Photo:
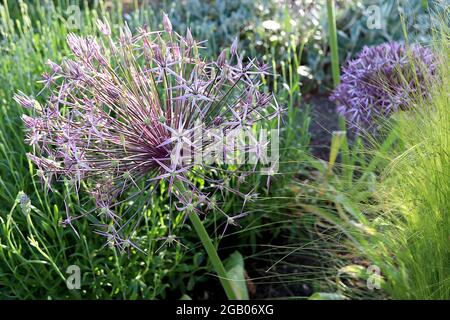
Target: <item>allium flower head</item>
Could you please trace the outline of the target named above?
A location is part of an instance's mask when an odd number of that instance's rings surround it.
[[[271,103],[272,95],[260,91],[259,76],[266,72],[266,67],[251,61],[245,61],[238,53],[236,41],[229,58],[224,51],[216,61],[207,61],[199,55],[200,43],[195,42],[190,32],[185,37],[173,32],[168,16],[164,15],[164,31],[149,31],[141,28],[135,36],[127,27],[122,30],[118,41],[113,40],[108,23],[97,23],[105,38],[83,37],[71,34],[66,39],[74,56],[65,58],[60,65],[51,62],[51,74],[45,75],[50,93],[45,106],[35,109],[32,117],[24,115],[23,120],[28,132],[27,139],[34,151],[28,155],[38,168],[41,177],[47,185],[55,179],[65,178],[76,192],[84,188],[95,199],[97,213],[86,212],[76,215],[68,210],[64,225],[71,225],[74,220],[89,214],[99,221],[97,233],[106,236],[109,242],[123,249],[132,244],[126,230],[134,230],[140,218],[140,212],[126,216],[116,210],[118,204],[125,202],[125,191],[133,189],[132,197],[145,193],[149,197],[161,181],[167,181],[169,195],[175,197],[177,209],[200,214],[204,209],[213,207],[227,219],[231,218],[219,209],[211,197],[217,190],[233,192],[247,199],[248,195],[242,194],[221,181],[209,177],[205,173],[212,165],[195,162],[183,152],[186,148],[201,153],[211,147],[212,140],[203,138],[203,130],[213,130],[219,135],[250,129],[260,121],[279,116],[280,109]],[[195,174],[217,189],[201,189],[189,179]],[[29,109],[32,105],[32,100],[21,94],[15,99]],[[224,149],[239,147],[223,144]]]
[[[354,60],[350,60],[343,68],[340,85],[335,89],[330,99],[336,103],[338,112],[343,115],[354,125],[367,127],[373,125],[373,120],[381,116],[385,117],[397,111],[406,109],[414,98],[420,95],[426,95],[426,88],[435,70],[435,59],[432,51],[418,44],[408,45],[397,42],[391,42],[372,47],[364,47]]]

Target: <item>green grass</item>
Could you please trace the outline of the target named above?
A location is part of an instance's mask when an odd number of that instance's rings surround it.
[[[450,249],[449,245],[450,233],[450,100],[449,94],[450,72],[449,64],[450,50],[447,36],[443,36],[437,50],[443,61],[439,71],[442,80],[431,89],[431,102],[423,101],[414,106],[414,111],[399,115],[393,126],[393,131],[398,138],[397,148],[393,150],[391,163],[383,174],[380,186],[381,201],[384,206],[383,215],[379,216],[380,223],[385,224],[379,237],[375,239],[379,241],[373,250],[368,248],[368,254],[382,269],[386,276],[386,292],[395,299],[450,299]]]

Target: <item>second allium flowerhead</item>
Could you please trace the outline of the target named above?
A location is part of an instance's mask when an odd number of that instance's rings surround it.
[[[121,248],[132,245],[130,232],[139,221],[139,214],[121,216],[115,209],[126,190],[133,189],[139,194],[154,190],[163,179],[168,183],[169,192],[180,204],[179,209],[201,214],[201,208],[215,206],[210,197],[215,191],[204,191],[191,181],[190,176],[199,176],[218,190],[233,192],[246,198],[251,198],[228,186],[221,180],[210,178],[206,173],[211,167],[183,161],[182,148],[200,148],[199,152],[210,147],[212,141],[192,134],[199,128],[221,133],[248,130],[259,122],[280,116],[280,107],[271,103],[272,95],[260,89],[260,77],[268,69],[252,60],[246,61],[239,55],[236,42],[230,52],[223,52],[216,61],[207,61],[199,55],[200,44],[194,41],[189,29],[186,36],[175,33],[168,17],[163,15],[164,31],[149,31],[143,28],[133,35],[127,26],[121,30],[119,40],[115,40],[107,23],[99,21],[99,26],[104,38],[84,37],[71,34],[66,38],[73,57],[66,58],[59,64],[49,61],[50,71],[43,80],[50,96],[43,107],[23,94],[16,95],[16,101],[33,111],[32,117],[24,114],[23,118],[27,131],[27,140],[34,150],[28,155],[38,168],[38,174],[49,187],[58,178],[65,178],[77,193],[84,188],[94,197],[96,206],[97,233],[105,235],[111,243]],[[69,210],[63,224],[69,224],[88,213],[74,213]],[[231,217],[216,208],[227,220]]]
[[[347,62],[342,71],[341,83],[334,91],[330,98],[336,103],[338,113],[346,117],[352,125],[366,128],[372,126],[379,117],[384,118],[398,111],[407,109],[415,98],[426,96],[428,87],[434,75],[436,67],[436,60],[431,50],[418,44],[407,45],[399,42],[392,42],[370,47],[365,47],[354,59]]]

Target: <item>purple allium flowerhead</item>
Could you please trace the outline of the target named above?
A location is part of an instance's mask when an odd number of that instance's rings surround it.
[[[37,173],[49,188],[52,182],[64,179],[77,194],[81,189],[89,193],[95,201],[95,210],[76,213],[69,207],[62,225],[70,225],[79,218],[89,216],[96,221],[97,233],[107,237],[107,243],[123,249],[137,246],[131,240],[143,213],[141,207],[131,214],[129,210],[119,210],[118,205],[145,193],[149,200],[161,182],[165,180],[170,198],[174,198],[176,208],[189,214],[201,214],[210,208],[223,215],[227,224],[235,219],[221,210],[215,199],[215,193],[232,192],[243,197],[244,202],[252,198],[252,194],[243,194],[216,177],[220,169],[226,174],[246,174],[245,169],[233,172],[223,165],[195,163],[190,159],[184,159],[183,149],[193,147],[200,153],[211,146],[211,139],[202,139],[197,130],[214,130],[218,135],[254,128],[257,123],[280,116],[280,109],[276,103],[272,104],[272,95],[261,90],[259,78],[268,68],[252,60],[246,61],[239,55],[236,41],[229,56],[224,51],[216,61],[208,61],[199,54],[201,43],[195,42],[189,30],[185,38],[173,31],[168,16],[164,15],[164,31],[149,31],[142,27],[134,36],[127,27],[122,28],[118,42],[113,37],[107,22],[98,22],[103,38],[83,37],[71,34],[66,38],[72,54],[59,64],[49,61],[50,71],[45,78],[49,98],[43,107],[20,92],[15,100],[33,112],[32,116],[24,115],[23,120],[27,130],[27,141],[34,150],[27,156],[38,168]],[[210,190],[192,182],[192,177],[201,177]],[[207,175],[213,166],[215,174]],[[234,217],[243,216],[243,210]]]
[[[342,70],[341,83],[334,91],[329,100],[336,102],[338,113],[346,117],[353,126],[371,127],[375,119],[388,116],[400,110],[406,110],[416,96],[425,96],[427,92],[427,85],[435,72],[436,64],[435,58],[431,50],[418,44],[407,45],[399,42],[392,42],[370,47],[365,46],[355,59],[348,61]]]

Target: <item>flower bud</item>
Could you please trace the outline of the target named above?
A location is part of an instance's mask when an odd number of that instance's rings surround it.
[[[19,93],[14,95],[13,99],[19,104],[23,107],[27,109],[32,109],[35,105],[35,100],[26,95],[22,92],[19,91]]]
[[[172,31],[172,25],[170,20],[167,14],[165,12],[163,15],[163,25],[166,32],[171,33]]]
[[[217,62],[218,67],[222,68],[225,64],[226,60],[226,53],[224,49],[220,54],[218,58],[216,64]]]
[[[103,23],[102,19],[101,21],[99,18],[97,21],[97,26],[100,32],[106,36],[109,36],[111,34],[111,30],[108,22],[105,18]]]
[[[194,41],[190,28],[187,29],[186,37],[186,41],[187,45],[191,47],[192,45],[193,47]]]
[[[236,37],[231,46],[230,52],[231,56],[233,56],[237,54],[238,42],[238,38]]]

